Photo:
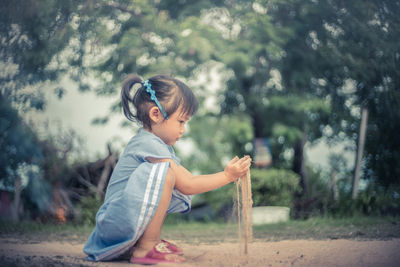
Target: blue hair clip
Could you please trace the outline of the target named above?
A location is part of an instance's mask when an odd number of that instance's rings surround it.
[[[167,119],[169,118],[168,115],[163,108],[158,100],[156,96],[156,93],[152,88],[151,84],[149,80],[147,80],[142,83],[145,88],[146,88],[146,93],[147,91],[150,95],[151,100],[153,100],[160,110],[163,115],[165,119]]]

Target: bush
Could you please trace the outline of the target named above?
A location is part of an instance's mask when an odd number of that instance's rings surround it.
[[[350,192],[342,196],[339,201],[335,203],[331,206],[330,211],[333,215],[341,217],[358,215],[379,216],[396,216],[400,215],[400,187],[395,187],[383,188],[375,185],[371,183],[367,188],[359,193],[356,199],[353,200]]]
[[[296,193],[300,192],[299,180],[299,176],[290,170],[270,168],[271,169],[254,169],[251,170],[252,195],[253,199],[253,206],[273,205],[278,206],[285,206],[292,207],[293,201]],[[223,217],[228,220],[232,214],[235,199],[236,189],[235,184],[230,184],[219,189],[196,196],[198,204],[211,206],[218,217]]]
[[[95,218],[98,210],[102,204],[103,201],[98,197],[90,196],[82,198],[77,207],[78,208],[79,216],[76,217],[75,220],[76,223],[90,226],[95,225]]]
[[[286,206],[291,207],[293,203],[294,197],[296,193],[300,192],[301,189],[299,183],[299,176],[293,172],[289,170],[281,169],[276,169],[272,168],[270,169],[254,169],[251,173],[252,183],[253,205],[256,206]]]
[[[331,206],[335,201],[333,198],[332,190],[329,187],[329,181],[330,177],[320,169],[315,169],[307,165],[307,191],[300,194],[296,196],[295,202],[295,206],[293,210],[293,214],[294,218],[299,219],[305,219],[316,216],[322,216],[326,214],[329,210]],[[337,187],[347,186],[347,177],[345,180],[344,178],[337,182]]]

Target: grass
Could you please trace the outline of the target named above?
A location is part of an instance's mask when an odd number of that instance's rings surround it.
[[[255,241],[275,241],[293,239],[381,239],[400,238],[400,217],[354,217],[341,219],[329,218],[313,218],[306,220],[294,220],[284,223],[254,226],[253,229]],[[11,238],[26,242],[57,241],[82,243],[86,241],[90,234],[93,228],[92,226],[79,226],[72,224],[62,224],[64,225],[32,223],[23,222],[15,224],[0,222],[0,238]],[[175,240],[180,240],[191,243],[236,242],[238,233],[237,225],[232,223],[208,223],[183,222],[175,224],[166,224],[163,228],[163,238]]]
[[[253,233],[255,241],[275,241],[293,239],[337,239],[341,238],[346,239],[381,239],[400,238],[400,217],[358,217],[337,219],[333,218],[323,218],[318,217],[305,220],[293,220],[283,223],[253,226]],[[206,223],[208,224],[195,223],[184,224],[166,225],[163,232],[165,237],[177,240],[181,239],[191,243],[231,241],[236,241],[238,237],[238,229],[236,224]]]
[[[339,219],[327,218],[313,218],[302,221],[290,221],[286,223],[269,225],[257,226],[254,227],[254,235],[257,239],[261,239],[267,241],[271,241],[287,239],[352,239],[379,239],[400,238],[400,217],[354,217],[352,218],[343,218]]]
[[[0,221],[0,238],[13,238],[30,243],[34,243],[44,241],[54,241],[79,242],[77,243],[85,242],[93,229],[93,226],[69,224],[40,223],[30,222],[26,222],[12,223],[8,222]]]

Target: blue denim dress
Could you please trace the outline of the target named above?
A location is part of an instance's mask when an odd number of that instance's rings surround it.
[[[180,159],[176,156],[172,147],[165,144],[160,138],[149,132],[141,128],[136,135],[130,141],[120,157],[111,177],[108,185],[104,202],[97,213],[96,218],[96,225],[87,242],[84,247],[84,252],[88,255],[87,259],[93,261],[107,261],[115,259],[119,257],[132,249],[135,244],[142,235],[150,222],[158,206],[162,192],[166,174],[169,167],[169,162],[153,163],[146,161],[146,157],[159,158],[170,158],[180,165]],[[191,205],[191,196],[185,195],[174,188],[172,198],[167,213],[179,212],[184,213],[190,211]]]

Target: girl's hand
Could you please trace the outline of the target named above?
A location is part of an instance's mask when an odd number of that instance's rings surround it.
[[[250,167],[252,159],[248,156],[242,157],[240,160],[236,155],[226,166],[224,170],[224,173],[227,178],[231,181],[235,181],[246,174]]]

